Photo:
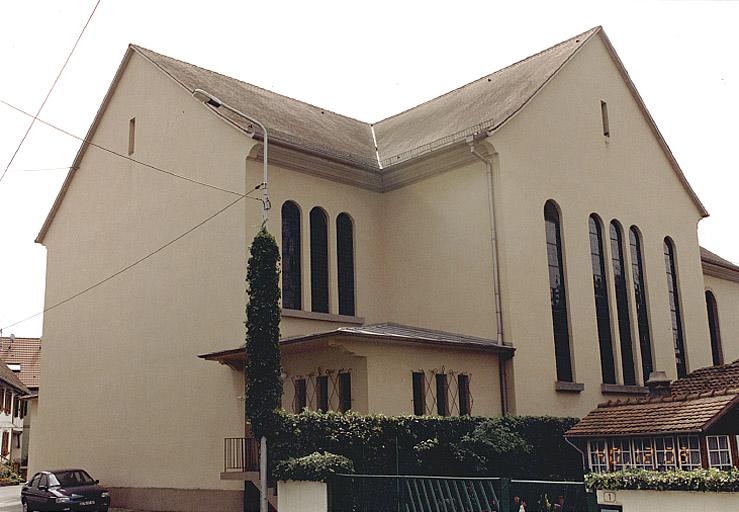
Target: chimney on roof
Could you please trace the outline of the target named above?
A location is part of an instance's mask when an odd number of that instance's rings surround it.
[[[670,386],[671,382],[664,371],[653,371],[650,375],[646,383],[645,383],[649,390],[650,397],[662,397],[671,395],[671,390]]]

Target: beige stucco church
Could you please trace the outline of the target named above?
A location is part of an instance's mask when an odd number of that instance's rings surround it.
[[[739,359],[739,268],[699,248],[696,224],[707,215],[658,130],[603,30],[598,27],[417,107],[370,125],[138,47],[130,46],[55,204],[37,239],[48,249],[46,304],[49,308],[135,262],[207,219],[204,224],[141,263],[45,314],[42,383],[30,456],[30,472],[53,466],[82,466],[116,490],[121,501],[133,509],[239,510],[244,482],[222,481],[224,438],[244,437],[243,402],[244,278],[248,244],[261,225],[263,130],[226,107],[242,110],[268,127],[269,226],[282,250],[283,407],[288,410],[323,409],[396,414],[541,414],[582,416],[604,399],[642,394],[650,371],[664,371],[673,379],[697,368]],[[192,94],[197,88],[217,99],[204,103]]]

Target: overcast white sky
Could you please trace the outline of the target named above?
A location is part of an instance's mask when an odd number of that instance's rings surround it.
[[[364,1],[311,2],[103,0],[41,117],[74,133],[84,135],[130,42],[371,123],[466,83],[592,27],[603,24],[679,163],[712,216],[699,224],[701,244],[727,258],[739,262],[736,141],[739,115],[739,3],[731,1],[579,2],[476,1],[458,2]],[[45,249],[33,241],[63,180],[65,170],[22,171],[70,166],[79,143],[37,123],[0,187],[0,328],[43,309]],[[96,0],[5,0],[0,15],[0,98],[32,112],[37,110]],[[0,104],[0,171],[5,167],[30,121]],[[43,334],[40,316],[3,332],[31,336]]]

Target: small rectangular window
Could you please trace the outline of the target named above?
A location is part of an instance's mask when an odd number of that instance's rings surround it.
[[[421,416],[426,413],[425,396],[425,377],[423,372],[413,372],[412,376],[413,392],[413,399],[414,415]]]
[[[732,469],[732,461],[730,445],[728,436],[724,435],[719,435],[715,436],[706,436],[709,467],[718,469],[727,470]]]
[[[446,416],[449,414],[448,409],[448,393],[447,378],[446,374],[436,374],[436,387],[437,409],[437,414],[440,416]]]
[[[321,412],[327,412],[329,408],[328,380],[328,376],[325,375],[317,377],[317,398],[318,410]]]
[[[601,472],[608,472],[609,468],[608,463],[608,448],[606,440],[592,440],[588,442],[589,458],[589,464],[591,471],[598,473]]]
[[[610,132],[608,112],[608,107],[606,101],[601,101],[601,113],[602,117],[603,135],[606,137],[610,137]]]
[[[351,374],[347,372],[339,373],[338,380],[339,378],[339,400],[340,412],[346,412],[352,409],[351,381]]]
[[[135,132],[136,122],[135,118],[131,118],[129,122],[128,151],[128,155],[132,155],[134,153],[135,145]]]
[[[471,415],[470,398],[469,379],[469,375],[460,374],[458,377],[458,385],[459,407],[459,415],[462,416]]]
[[[305,379],[296,379],[294,384],[295,388],[295,404],[294,409],[296,413],[302,412],[305,408],[307,404],[306,381]]]

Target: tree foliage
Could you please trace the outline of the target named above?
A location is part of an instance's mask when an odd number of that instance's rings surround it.
[[[562,434],[578,421],[573,418],[536,417],[512,417],[494,418],[472,417],[392,416],[309,412],[298,414],[280,413],[274,430],[268,434],[271,451],[270,455],[272,464],[291,458],[304,456],[317,452],[328,452],[341,455],[351,460],[358,474],[408,474],[466,476],[497,476],[573,480],[582,479],[582,456],[564,441]]]
[[[246,415],[251,424],[253,433],[259,438],[273,428],[276,419],[275,412],[281,405],[282,390],[279,344],[280,333],[279,328],[280,317],[279,302],[279,252],[275,238],[263,227],[252,242],[246,280],[248,297],[246,329],[246,351],[245,384]]]

